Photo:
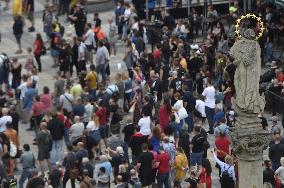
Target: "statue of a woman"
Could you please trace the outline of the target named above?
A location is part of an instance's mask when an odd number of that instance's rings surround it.
[[[261,71],[261,50],[258,42],[254,40],[256,33],[251,29],[246,29],[239,41],[236,41],[232,48],[230,50],[231,55],[234,59],[234,63],[237,67],[234,78],[236,93],[235,107],[237,111],[246,113],[247,114],[258,114],[263,111],[265,104],[265,100],[263,96],[260,96],[259,89],[259,83]]]

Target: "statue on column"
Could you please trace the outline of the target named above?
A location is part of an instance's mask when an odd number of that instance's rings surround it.
[[[267,146],[268,141],[266,136],[268,132],[263,130],[258,115],[264,110],[265,104],[265,99],[263,95],[260,95],[259,88],[259,83],[261,71],[261,50],[259,44],[255,39],[256,35],[253,29],[244,29],[240,39],[236,41],[230,50],[230,54],[234,59],[234,63],[237,67],[234,77],[234,81],[236,93],[236,97],[233,103],[233,107],[237,115],[236,120],[235,127],[232,131],[231,135],[233,143],[233,149],[239,157],[246,159],[253,160],[261,158],[263,149]]]
[[[237,67],[234,78],[234,82],[236,90],[235,110],[240,114],[253,115],[263,112],[265,104],[264,96],[260,96],[259,91],[259,80],[261,72],[261,50],[258,42],[254,40],[256,36],[255,32],[251,29],[245,30],[241,39],[235,42],[234,46],[231,48],[230,53],[234,59],[234,63]]]

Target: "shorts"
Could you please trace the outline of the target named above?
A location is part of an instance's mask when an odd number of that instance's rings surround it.
[[[42,148],[38,150],[38,160],[41,161],[46,159],[50,159],[50,151],[46,148]]]
[[[100,125],[99,130],[102,140],[103,139],[107,138],[107,125]]]
[[[34,19],[34,12],[32,11],[30,13],[29,11],[27,18],[29,19],[27,20],[33,21]]]
[[[203,156],[204,152],[199,152],[201,153],[191,153],[190,158],[190,164],[191,166],[195,166],[197,163],[197,165],[201,165],[202,164]]]

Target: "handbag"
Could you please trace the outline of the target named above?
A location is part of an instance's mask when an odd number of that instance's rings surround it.
[[[43,44],[41,50],[41,55],[46,55],[46,53],[47,51],[45,46]]]
[[[80,172],[78,168],[74,167],[76,168],[70,169],[69,176],[70,179],[75,179],[79,176]]]

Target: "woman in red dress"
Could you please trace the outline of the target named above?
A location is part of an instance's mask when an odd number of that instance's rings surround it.
[[[206,158],[205,158],[202,163],[201,169],[200,169],[199,173],[200,183],[200,187],[205,188],[212,188],[212,182],[211,175],[212,169],[210,161]]]
[[[42,54],[43,44],[44,46],[43,41],[41,36],[38,32],[37,34],[36,36],[36,40],[35,40],[33,45],[34,51],[34,56],[38,65],[38,71],[41,72],[41,59],[40,59]]]
[[[169,124],[170,121],[170,117],[172,113],[172,108],[170,102],[170,98],[166,97],[168,98],[164,98],[164,102],[163,105],[160,106],[159,111],[159,120],[161,131],[162,132],[164,132],[164,127]]]

